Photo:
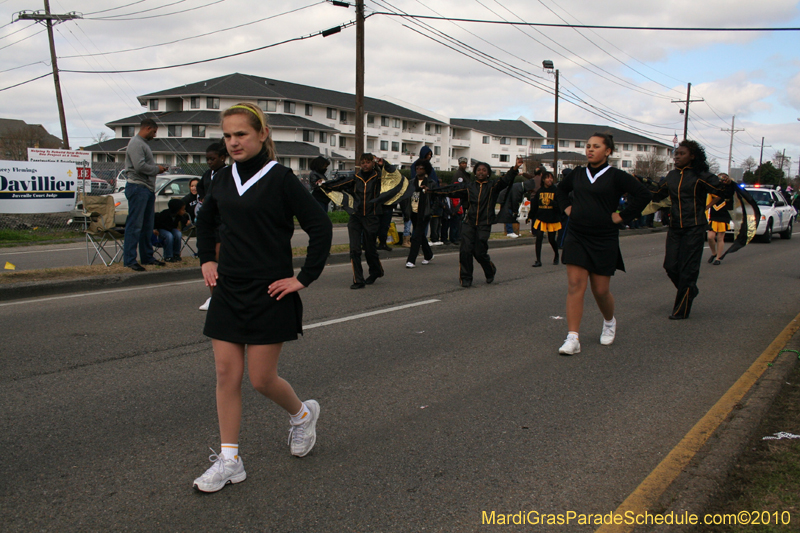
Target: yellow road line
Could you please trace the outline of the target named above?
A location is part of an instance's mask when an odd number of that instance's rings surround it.
[[[678,476],[714,432],[757,381],[800,327],[800,314],[798,314],[784,329],[742,376],[737,381],[686,435],[681,441],[623,502],[613,514],[624,516],[626,512],[640,514],[653,509],[661,495]],[[634,529],[634,525],[618,524],[620,525],[605,525],[596,530],[596,533],[628,533]]]

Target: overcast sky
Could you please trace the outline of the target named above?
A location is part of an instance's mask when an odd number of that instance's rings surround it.
[[[734,149],[734,166],[749,155],[759,159],[761,136],[765,137],[765,161],[778,149],[792,157],[792,173],[797,175],[800,152],[800,32],[726,32],[646,31],[529,27],[430,20],[414,22],[377,13],[366,20],[366,95],[379,98],[387,95],[453,118],[553,120],[553,76],[542,69],[541,60],[551,59],[560,72],[562,95],[559,108],[560,121],[614,125],[670,144],[675,133],[682,138],[683,118],[673,100],[685,99],[687,83],[692,83],[692,99],[705,99],[690,106],[689,136],[702,143],[727,168],[730,120],[736,114]],[[56,25],[55,41],[60,69],[103,71],[161,67],[227,55],[315,33],[354,20],[354,10],[312,0],[50,0],[52,13],[81,12],[85,18]],[[100,132],[112,133],[103,124],[142,111],[135,96],[235,72],[251,74],[347,92],[355,92],[355,26],[326,38],[318,36],[231,58],[173,69],[123,74],[61,73],[71,146],[89,145]],[[653,27],[800,27],[800,3],[792,0],[675,0],[668,2],[608,0],[390,0],[366,0],[367,13],[395,11],[416,15],[545,23]],[[43,9],[42,1],[0,0],[0,90],[51,72],[46,30],[31,21],[11,22],[19,11]],[[61,137],[52,76],[0,92],[0,118],[14,118],[40,124]],[[484,64],[458,52],[480,55]],[[445,47],[443,35],[455,39]]]

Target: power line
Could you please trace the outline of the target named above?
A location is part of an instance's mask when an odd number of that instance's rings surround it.
[[[36,36],[44,32],[46,32],[46,29],[42,29],[37,32],[30,35],[12,43],[4,46],[0,48],[0,50],[3,50],[19,43]]]
[[[110,55],[129,52],[136,51],[168,45],[208,36],[227,31],[244,27],[296,12],[325,3],[325,0],[321,1],[288,11],[249,22],[214,31],[162,43],[127,49],[89,54],[86,56],[93,56]],[[70,59],[84,56],[78,55],[71,56],[61,56],[60,59]]]
[[[166,66],[137,69],[100,71],[84,70],[71,70],[61,69],[62,72],[86,74],[112,74],[125,73],[146,72],[170,69],[206,63],[243,55],[258,51],[275,47],[292,42],[304,40],[321,35],[324,31],[319,31],[315,33],[278,42],[244,51],[206,59]],[[355,20],[338,26],[345,29],[355,24]]]
[[[670,31],[709,32],[762,32],[785,31],[800,31],[800,27],[756,28],[747,28],[741,27],[727,28],[705,27],[650,27],[628,26],[594,25],[586,25],[524,22],[503,21],[449,17],[440,17],[408,14],[402,15],[396,13],[384,12],[374,12],[375,15],[410,17],[416,19],[441,20],[489,24],[544,27],[624,30]]]
[[[45,74],[28,80],[23,82],[0,89],[0,92],[32,82],[45,77],[53,75],[52,74],[52,72],[49,72]]]
[[[186,1],[188,0],[178,0],[171,3],[167,4],[160,5],[156,7],[140,11],[116,15],[112,15],[107,17],[98,17],[91,20],[108,20],[117,19],[117,17],[125,17],[138,14],[145,13],[172,6]]]
[[[44,61],[39,61],[31,63],[24,65],[18,66],[3,70],[0,70],[0,73],[3,73],[34,65],[41,64],[48,66],[50,65],[48,62]]]
[[[122,21],[141,20],[164,17],[196,10],[227,1],[228,0],[213,0],[213,1],[203,5],[173,12],[143,17],[121,18],[116,17],[124,17],[128,15],[124,15],[105,17],[100,17],[90,18],[86,20]],[[165,6],[161,6],[153,9],[158,9],[186,1],[187,0],[179,0],[172,4],[168,4]]]
[[[86,15],[91,15],[108,12],[138,4],[139,4],[144,2],[148,0],[139,0],[134,2],[120,6],[103,10],[87,13],[83,14]]]
[[[0,39],[4,39],[11,36],[23,31],[31,27],[36,25],[36,22],[33,22],[33,23],[29,25],[19,29],[11,33],[1,36],[0,35]],[[11,24],[13,24],[13,22],[6,25],[7,26]]]

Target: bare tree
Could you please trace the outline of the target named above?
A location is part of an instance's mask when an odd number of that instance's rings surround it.
[[[656,181],[666,173],[667,167],[666,158],[658,156],[655,151],[647,152],[647,155],[639,155],[635,163],[634,172],[637,176],[645,177]]]
[[[782,171],[785,169],[789,170],[791,166],[791,157],[787,156],[784,156],[783,152],[777,151],[773,154],[772,160],[774,167]]]
[[[0,156],[8,160],[26,161],[28,157],[27,152],[27,148],[61,148],[61,142],[56,138],[48,134],[46,130],[40,125],[28,125],[23,123],[22,126],[10,128],[4,131],[0,139]]]
[[[713,173],[714,175],[719,174],[720,170],[720,165],[716,158],[711,156],[708,160],[709,168],[709,172]]]
[[[106,140],[110,139],[110,135],[106,132],[102,131],[96,135],[92,137],[92,141],[96,144],[98,144],[105,141]]]
[[[755,170],[758,166],[755,160],[752,156],[750,156],[743,160],[741,164],[741,168],[746,172],[751,172]]]

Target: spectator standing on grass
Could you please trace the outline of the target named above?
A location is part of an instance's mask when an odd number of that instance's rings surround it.
[[[153,257],[153,250],[151,239],[154,224],[155,190],[156,176],[166,171],[168,167],[156,164],[153,154],[148,142],[156,136],[158,126],[153,119],[146,118],[141,121],[139,132],[131,138],[126,150],[125,163],[125,175],[127,182],[124,193],[128,202],[128,214],[124,236],[123,251],[124,266],[138,272],[145,271],[143,265],[165,265]],[[141,263],[137,262],[137,247]]]

